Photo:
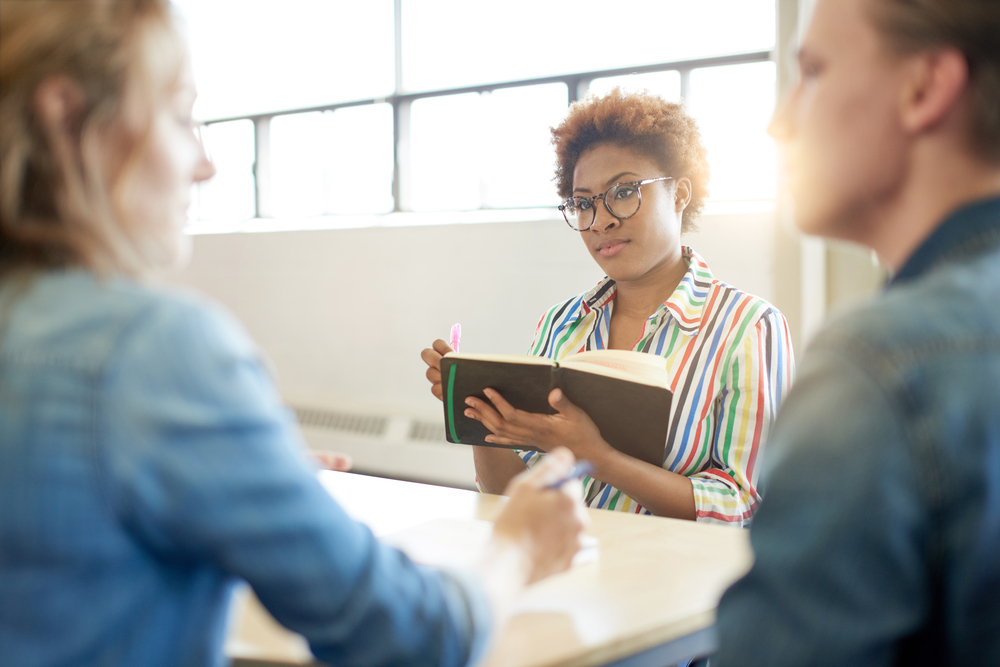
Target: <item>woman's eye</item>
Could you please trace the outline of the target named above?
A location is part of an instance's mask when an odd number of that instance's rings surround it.
[[[577,209],[585,211],[588,210],[592,207],[592,203],[588,200],[580,200],[577,205]]]
[[[635,193],[635,188],[629,187],[622,187],[617,189],[614,196],[615,199],[625,199],[631,196]]]

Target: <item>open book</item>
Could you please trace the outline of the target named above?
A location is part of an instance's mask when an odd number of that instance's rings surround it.
[[[660,467],[665,457],[671,398],[665,360],[660,356],[624,350],[596,350],[571,355],[558,362],[542,357],[516,355],[448,354],[441,359],[441,367],[446,434],[449,442],[502,447],[483,440],[491,432],[478,421],[464,416],[465,398],[471,395],[488,401],[483,391],[486,387],[496,390],[514,407],[528,412],[554,414],[555,410],[548,404],[548,396],[552,389],[559,387],[569,400],[586,412],[598,427],[603,438],[619,451]]]

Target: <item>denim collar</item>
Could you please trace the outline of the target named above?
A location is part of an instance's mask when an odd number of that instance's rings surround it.
[[[888,283],[888,287],[919,277],[940,263],[956,260],[963,257],[978,254],[992,246],[1000,244],[1000,197],[976,201],[966,205],[952,213],[918,248],[910,257],[899,271]]]

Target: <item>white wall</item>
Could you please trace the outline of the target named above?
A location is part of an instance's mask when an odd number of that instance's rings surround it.
[[[284,394],[331,406],[371,406],[439,419],[440,404],[430,395],[418,353],[437,337],[446,338],[452,323],[462,322],[462,351],[524,353],[538,319],[550,305],[588,289],[603,276],[578,239],[561,220],[257,233],[195,235],[192,263],[171,279],[210,295],[231,309],[272,359]],[[705,215],[700,231],[685,238],[709,263],[718,278],[773,301],[775,292],[774,212]]]

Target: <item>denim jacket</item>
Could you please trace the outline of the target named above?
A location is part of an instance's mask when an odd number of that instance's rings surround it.
[[[99,281],[83,270],[37,275],[20,295],[12,280],[0,284],[0,299],[9,305],[0,315],[0,664],[13,666],[88,665],[221,665],[230,590],[239,578],[246,580],[278,621],[306,636],[316,656],[333,664],[462,665],[482,654],[490,622],[489,608],[477,584],[462,577],[416,566],[398,551],[379,544],[367,528],[350,520],[322,487],[302,456],[298,430],[281,402],[252,342],[229,316],[195,298],[119,280]]]
[[[1000,665],[1000,198],[967,205],[948,218],[915,253],[875,301],[829,325],[805,353],[796,382],[778,416],[769,445],[763,501],[750,533],[757,560],[751,571],[722,597],[718,618],[721,646],[712,666]]]

